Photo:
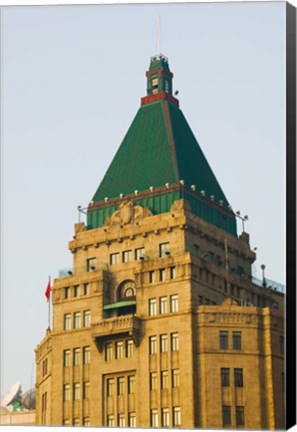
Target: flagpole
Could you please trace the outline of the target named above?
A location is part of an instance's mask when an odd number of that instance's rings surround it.
[[[50,292],[49,296],[48,305],[48,330],[50,330],[50,311],[51,295],[50,296],[51,292]],[[51,282],[51,276],[49,276],[49,285]]]

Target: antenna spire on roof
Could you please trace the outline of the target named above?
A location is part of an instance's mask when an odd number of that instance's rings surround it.
[[[158,16],[157,19],[157,55],[158,57],[161,53],[160,44],[160,16]]]

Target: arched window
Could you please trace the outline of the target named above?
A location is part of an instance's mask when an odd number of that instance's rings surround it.
[[[118,300],[121,301],[130,299],[135,298],[136,294],[135,287],[135,282],[131,280],[129,280],[121,283],[118,288]]]

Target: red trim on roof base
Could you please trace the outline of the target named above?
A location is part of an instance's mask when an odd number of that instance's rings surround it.
[[[149,95],[141,98],[141,105],[143,105],[160,100],[164,99],[168,100],[178,107],[179,107],[179,101],[174,97],[170,94],[165,92],[161,92],[153,95]]]

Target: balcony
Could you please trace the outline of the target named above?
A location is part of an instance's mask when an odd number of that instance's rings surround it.
[[[139,346],[141,333],[141,319],[134,315],[122,315],[124,316],[115,317],[107,319],[102,320],[101,322],[92,324],[92,328],[91,333],[93,339],[96,343],[100,352],[103,350],[103,345],[106,340],[115,338],[116,337],[131,336],[136,346]]]

